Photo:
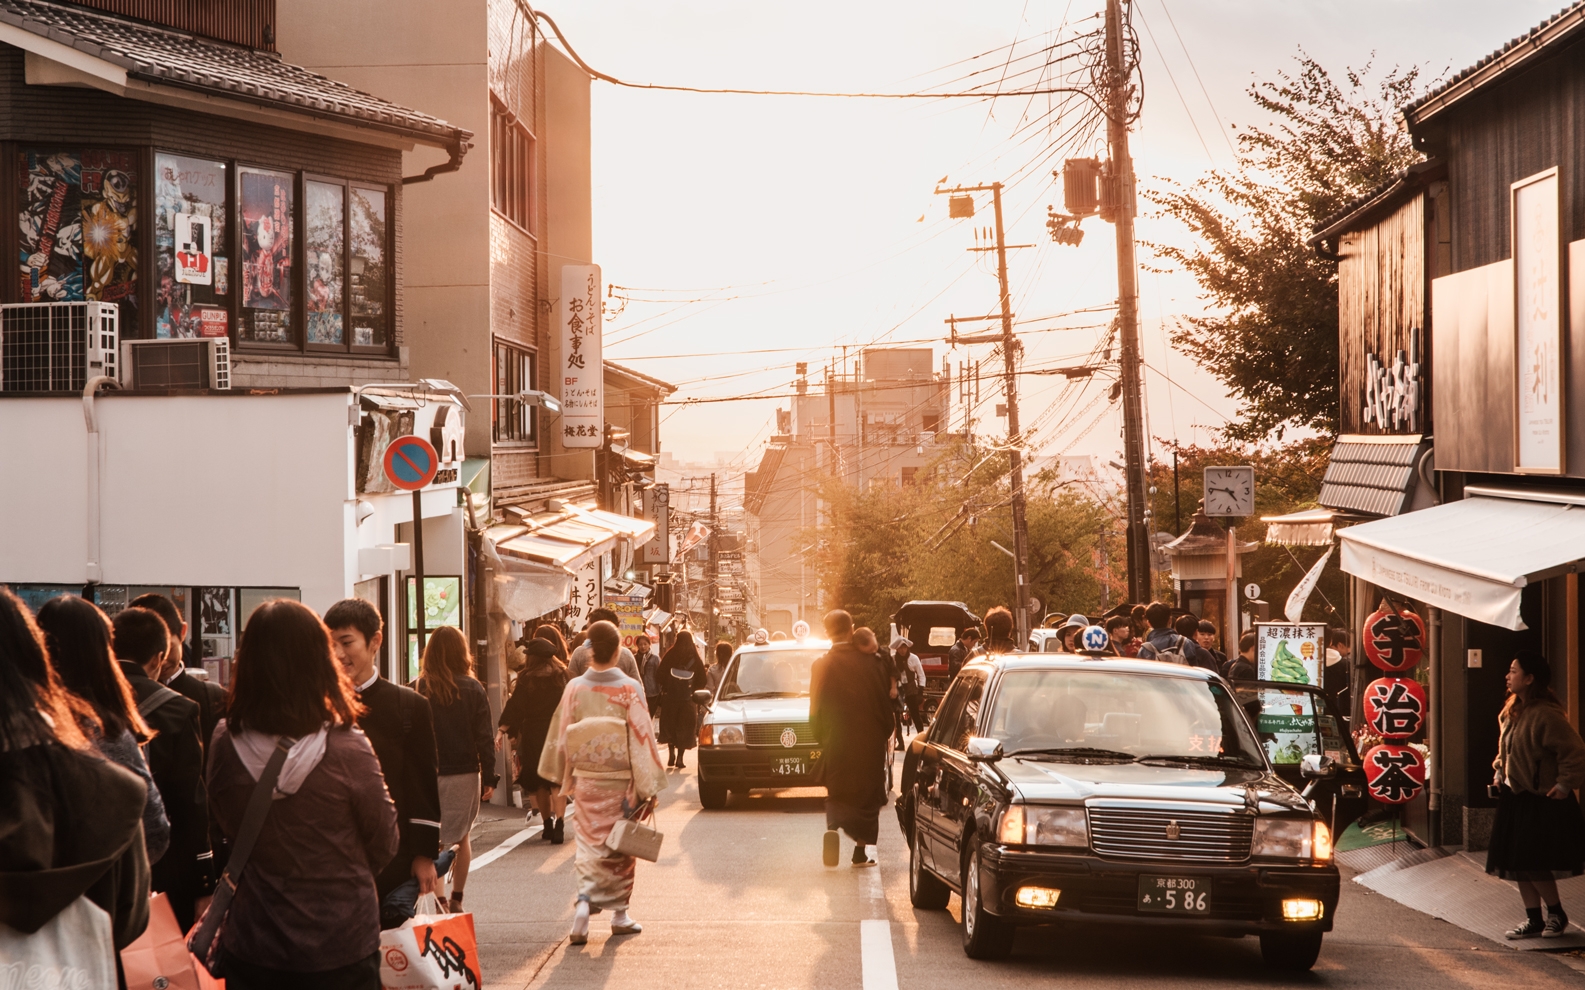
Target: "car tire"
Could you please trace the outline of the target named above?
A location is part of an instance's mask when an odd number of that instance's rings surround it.
[[[1316,962],[1323,940],[1323,932],[1296,933],[1270,932],[1259,934],[1262,958],[1268,967],[1285,971],[1309,971]]]
[[[922,910],[941,910],[946,908],[950,899],[951,891],[947,884],[929,872],[924,865],[922,849],[925,839],[916,826],[910,851],[909,874],[909,894],[912,907]]]
[[[720,810],[727,806],[729,795],[729,789],[723,784],[715,783],[700,779],[697,784],[702,808],[709,810]]]
[[[1006,958],[1010,953],[1016,929],[1010,924],[986,911],[984,907],[979,883],[980,863],[979,841],[971,837],[970,850],[964,861],[962,888],[961,923],[964,953],[969,957],[978,960],[993,960]]]

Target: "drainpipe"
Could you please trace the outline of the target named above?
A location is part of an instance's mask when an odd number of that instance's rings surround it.
[[[100,476],[101,446],[94,401],[95,394],[100,387],[120,387],[115,377],[101,375],[90,378],[85,385],[83,392],[83,408],[87,433],[87,499],[87,535],[85,583],[92,585],[102,582],[101,549],[101,491]]]
[[[460,132],[454,138],[448,149],[450,158],[444,163],[429,167],[420,175],[404,176],[401,181],[403,185],[429,181],[439,174],[454,172],[460,168],[464,157],[471,146],[470,142],[463,135],[468,132]]]
[[[1441,637],[1442,609],[1428,606],[1428,647],[1431,660],[1429,667],[1429,699],[1430,703],[1429,738],[1429,757],[1431,773],[1429,778],[1428,809],[1429,840],[1432,846],[1441,846],[1443,833],[1441,799],[1443,790],[1442,737],[1441,729],[1442,707]]]

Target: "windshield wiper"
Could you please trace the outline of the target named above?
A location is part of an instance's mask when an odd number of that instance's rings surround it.
[[[1020,749],[1004,755],[1011,757],[1030,755],[1053,756],[1059,757],[1066,756],[1085,758],[1107,758],[1131,761],[1135,759],[1134,754],[1116,750],[1088,747],[1037,747],[1039,748]]]
[[[1244,769],[1258,769],[1258,764],[1232,757],[1205,755],[1175,755],[1146,755],[1135,758],[1135,762],[1144,763],[1153,761],[1164,762],[1196,763],[1238,767]]]
[[[737,694],[721,699],[725,700],[764,699],[766,698],[799,697],[804,696],[804,692],[766,691]]]

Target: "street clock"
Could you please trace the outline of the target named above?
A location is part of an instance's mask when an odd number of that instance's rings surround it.
[[[1239,517],[1253,515],[1255,509],[1254,486],[1254,470],[1252,466],[1225,466],[1204,468],[1204,503],[1206,515],[1216,517]]]

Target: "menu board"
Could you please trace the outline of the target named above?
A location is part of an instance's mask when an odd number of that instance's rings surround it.
[[[1256,654],[1257,680],[1279,681],[1321,687],[1325,660],[1325,623],[1255,623],[1257,633]]]

